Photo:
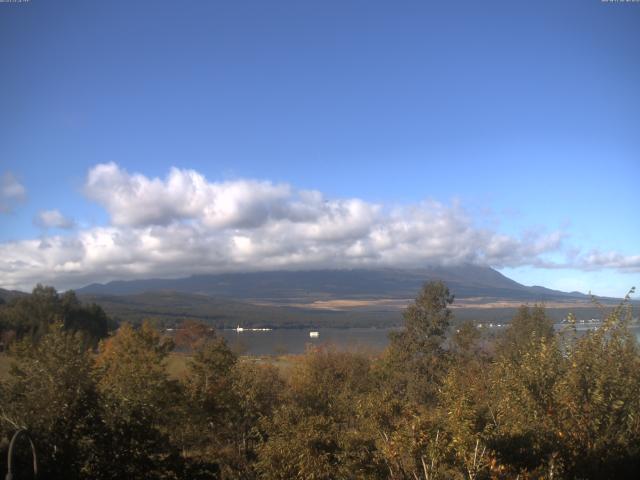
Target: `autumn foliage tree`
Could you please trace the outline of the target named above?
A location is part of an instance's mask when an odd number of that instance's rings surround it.
[[[93,377],[93,359],[80,334],[66,331],[61,323],[53,323],[38,343],[28,336],[13,346],[11,354],[12,367],[8,379],[0,383],[0,428],[3,435],[8,436],[21,427],[30,433],[37,445],[41,468],[49,478],[79,479],[92,477],[99,478],[107,465],[105,457],[106,449],[103,442],[107,434],[102,421],[98,395]]]
[[[370,362],[366,356],[349,352],[341,352],[321,348],[309,351],[296,366],[291,378],[285,401],[268,417],[264,417],[262,426],[266,441],[259,446],[257,467],[261,478],[270,479],[312,478],[316,479],[357,478],[379,478],[384,470],[376,455],[375,439],[363,423],[359,402],[372,388],[370,377]]]
[[[238,450],[233,441],[238,412],[237,407],[238,402],[233,389],[233,371],[237,361],[235,354],[229,349],[224,340],[216,335],[208,334],[207,338],[198,343],[187,368],[187,373],[182,383],[184,395],[183,401],[185,422],[179,427],[183,443],[183,448],[188,456],[208,465],[209,469],[225,471],[227,476],[239,468]]]
[[[112,478],[163,478],[166,471],[172,471],[179,462],[178,455],[171,443],[171,434],[174,421],[178,420],[176,412],[179,396],[177,383],[169,379],[165,366],[166,357],[173,348],[173,341],[163,337],[146,322],[138,330],[127,324],[120,327],[115,335],[103,342],[96,360],[97,387],[100,395],[105,424],[109,430],[110,449],[112,457]]]
[[[406,328],[392,335],[388,349],[380,355],[324,347],[286,358],[286,370],[264,359],[238,357],[212,328],[195,322],[184,324],[175,337],[182,351],[176,356],[173,340],[147,323],[140,326],[123,325],[95,349],[83,329],[76,329],[60,312],[70,312],[79,305],[73,296],[42,288],[37,303],[21,305],[16,311],[32,311],[42,329],[28,330],[10,348],[8,359],[13,366],[0,383],[0,448],[17,428],[26,428],[35,439],[45,479],[114,479],[118,478],[255,480],[296,479],[486,480],[531,479],[593,479],[632,478],[640,469],[640,348],[630,329],[633,317],[629,297],[606,316],[597,330],[580,332],[572,319],[558,332],[542,306],[522,306],[505,332],[495,342],[470,322],[450,329],[452,297],[444,284],[436,282],[427,284],[404,313]],[[167,359],[188,361],[179,378],[168,375]]]

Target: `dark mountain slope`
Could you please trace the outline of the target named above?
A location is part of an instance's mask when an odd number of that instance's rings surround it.
[[[147,319],[158,322],[161,326],[170,327],[176,326],[186,319],[202,321],[219,328],[235,328],[238,324],[247,327],[295,328],[326,326],[337,327],[384,327],[401,324],[401,314],[399,309],[375,311],[337,311],[269,305],[259,305],[222,298],[167,291],[125,295],[101,295],[83,294],[79,297],[86,302],[95,302],[102,306],[109,315],[119,321],[127,321],[135,324]]]
[[[19,291],[13,290],[9,290],[0,288],[0,304],[3,302],[8,302],[13,299],[16,298],[27,295],[26,293]]]
[[[322,300],[340,298],[413,298],[424,282],[431,280],[444,280],[458,298],[480,297],[485,298],[524,301],[538,301],[562,299],[586,299],[584,295],[577,293],[567,293],[539,287],[526,287],[510,279],[491,268],[472,265],[451,267],[435,267],[411,270],[389,269],[367,270],[363,269],[347,270],[287,271],[201,275],[175,279],[154,279],[110,282],[106,284],[93,284],[77,290],[81,294],[128,295],[146,292],[169,291],[241,299],[261,299],[282,302],[297,300]]]

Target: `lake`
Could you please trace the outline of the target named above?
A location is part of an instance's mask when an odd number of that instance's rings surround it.
[[[219,332],[233,349],[243,354],[255,355],[296,354],[303,353],[308,345],[315,346],[326,344],[335,345],[339,349],[364,350],[375,352],[381,352],[388,344],[388,333],[398,328],[349,328],[345,329],[331,328],[318,328],[316,329],[276,329],[269,331],[249,331],[237,332],[233,330],[223,330]],[[640,342],[640,327],[634,326],[633,330]],[[310,331],[317,331],[319,335],[315,338],[309,337]],[[496,332],[501,328],[495,328]]]
[[[237,332],[233,330],[223,330],[219,331],[231,347],[244,354],[253,355],[296,354],[303,353],[308,345],[317,346],[325,344],[331,344],[342,349],[360,349],[377,352],[381,351],[388,345],[388,333],[395,329],[387,328],[349,328],[345,329],[331,328],[319,328],[315,329],[276,329],[269,331],[249,331]],[[318,337],[313,338],[309,335],[312,330],[318,332]]]

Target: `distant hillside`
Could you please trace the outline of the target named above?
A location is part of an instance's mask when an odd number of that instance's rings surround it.
[[[377,305],[362,307],[329,309],[306,307],[297,307],[272,304],[259,304],[222,298],[168,291],[160,291],[129,295],[103,295],[81,294],[80,299],[86,302],[95,302],[102,306],[109,316],[120,321],[139,323],[147,318],[165,327],[175,326],[186,319],[202,321],[218,328],[233,328],[239,325],[246,327],[294,328],[315,327],[385,327],[402,325],[402,308],[407,303],[401,302],[390,307]],[[507,323],[517,311],[518,303],[513,301],[509,306],[495,307],[472,307],[457,308],[454,302],[454,323],[465,321]],[[571,311],[580,319],[601,318],[602,314],[599,308],[587,302],[569,302],[563,306],[547,306],[547,314],[556,321],[560,321]]]
[[[491,268],[472,265],[450,267],[436,267],[412,270],[388,269],[364,270],[281,271],[208,275],[200,275],[176,279],[154,279],[110,282],[106,284],[93,284],[77,290],[79,294],[128,295],[149,292],[168,291],[238,299],[267,300],[275,302],[288,303],[296,301],[323,300],[339,298],[392,298],[400,299],[413,298],[424,282],[432,280],[444,280],[459,299],[480,297],[488,300],[543,301],[577,299],[583,300],[588,297],[580,293],[569,293],[552,290],[542,287],[527,287],[512,280]]]
[[[119,321],[139,323],[147,318],[165,327],[174,326],[186,319],[202,321],[218,328],[234,328],[239,325],[246,326],[280,328],[295,328],[324,326],[341,327],[384,327],[401,324],[401,314],[399,309],[374,311],[338,311],[268,305],[260,305],[220,298],[176,292],[163,291],[128,295],[104,295],[82,294],[78,296],[84,301],[97,303],[104,308],[108,315]]]
[[[16,298],[22,296],[27,295],[26,293],[19,291],[12,290],[8,290],[0,288],[0,303],[4,302],[8,302],[14,298]]]
[[[401,311],[417,294],[424,283],[431,280],[444,280],[456,297],[453,307],[456,321],[504,322],[512,318],[519,304],[545,302],[549,315],[559,321],[572,311],[580,318],[601,317],[601,312],[589,302],[589,297],[579,292],[566,293],[536,286],[528,287],[512,280],[491,268],[471,265],[409,269],[286,271],[201,275],[175,279],[154,279],[110,282],[106,284],[94,284],[75,290],[82,301],[99,303],[110,316],[122,321],[139,322],[145,319],[152,319],[165,326],[175,325],[186,319],[202,320],[219,328],[231,328],[236,326],[291,327],[324,326],[344,327],[357,326],[379,327],[402,325]],[[0,290],[0,297],[10,298],[23,293]],[[606,304],[611,304],[613,299],[600,299]]]
[[[490,268],[466,265],[462,266],[406,270],[401,269],[288,271],[202,275],[176,279],[155,279],[111,282],[106,284],[93,284],[76,291],[83,300],[98,302],[112,316],[122,320],[137,322],[150,317],[165,325],[175,325],[185,318],[202,320],[223,329],[238,325],[280,327],[328,326],[379,326],[402,325],[401,311],[417,294],[424,283],[431,280],[444,280],[458,300],[454,303],[456,320],[495,321],[508,321],[521,303],[547,302],[549,315],[560,321],[571,310],[581,317],[590,318],[599,314],[585,295],[576,292],[567,293],[540,287],[526,287]]]

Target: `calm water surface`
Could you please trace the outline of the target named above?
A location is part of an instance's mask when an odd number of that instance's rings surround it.
[[[231,347],[237,349],[244,354],[254,355],[293,354],[303,353],[308,345],[317,346],[329,344],[334,345],[338,348],[359,349],[378,352],[383,350],[388,343],[388,333],[394,329],[360,328],[349,328],[345,329],[329,328],[319,328],[317,329],[276,329],[269,331],[261,331],[257,332],[249,331],[237,332],[233,330],[224,330],[220,332]],[[309,333],[316,330],[320,335],[316,338],[310,338]]]
[[[237,332],[233,330],[224,330],[220,332],[230,346],[243,354],[254,355],[294,354],[303,353],[308,345],[317,346],[330,344],[340,348],[378,352],[382,351],[388,345],[388,333],[398,328],[350,328],[346,329],[328,328],[319,328],[317,329],[276,329],[269,331],[261,331],[257,332],[249,331]],[[632,327],[636,337],[640,342],[640,327]],[[309,333],[316,330],[320,335],[316,338],[310,338]]]

